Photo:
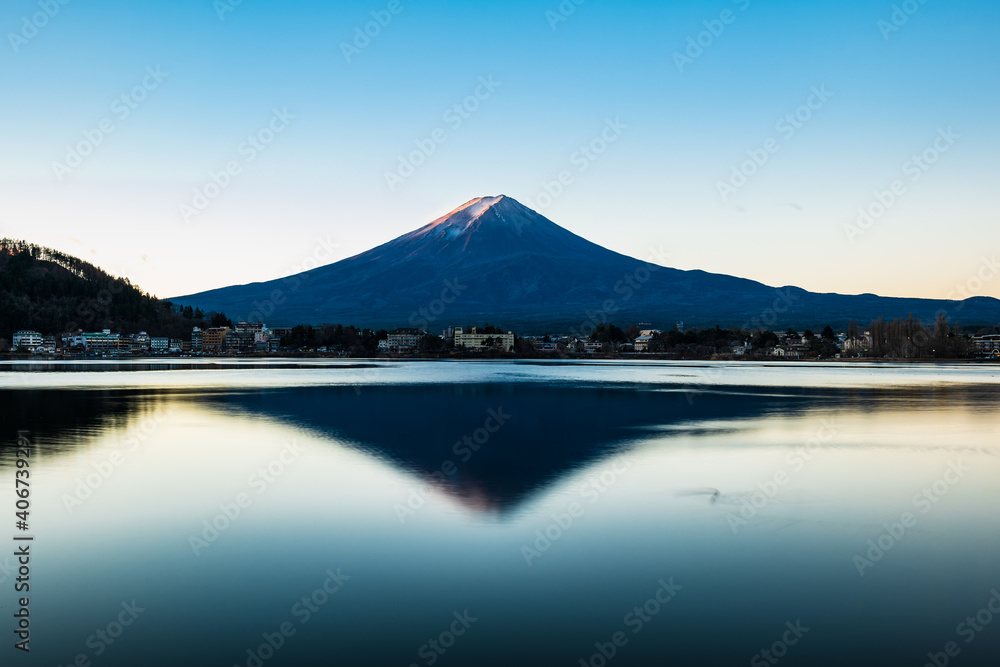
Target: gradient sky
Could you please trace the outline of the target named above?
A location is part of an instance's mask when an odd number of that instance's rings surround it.
[[[629,2],[550,0],[459,3],[404,0],[343,3],[186,0],[143,4],[98,0],[8,0],[0,11],[0,122],[0,233],[74,253],[163,297],[282,276],[353,255],[422,225],[475,197],[506,193],[593,242],[642,259],[669,252],[669,264],[824,291],[945,298],[968,286],[970,292],[1000,297],[1000,276],[983,261],[995,257],[1000,243],[996,157],[999,153],[1000,6],[990,1],[910,0],[893,25],[893,1],[808,2],[744,0]],[[391,190],[384,176],[439,127],[446,138],[410,176]],[[202,212],[186,221],[179,209],[233,160],[241,169]],[[741,162],[767,145],[778,150],[724,201],[718,187]],[[844,232],[895,180],[902,195],[859,236]],[[252,161],[244,142],[270,123],[276,108],[295,116]],[[793,133],[776,124],[824,87],[832,94]],[[374,13],[392,18],[349,62],[343,49]],[[917,180],[907,161],[929,149],[948,128],[957,136]],[[500,84],[459,124],[445,113],[490,79]],[[55,173],[88,131],[102,139],[71,173]],[[578,154],[614,120],[625,126],[593,161]],[[24,26],[49,3],[59,10],[35,32]],[[145,78],[149,87],[124,118],[122,101]],[[544,187],[566,170],[572,180],[549,202]],[[699,35],[705,47],[680,69],[675,60]],[[145,73],[157,67],[168,75],[158,85]],[[114,132],[100,134],[101,121],[113,123]]]

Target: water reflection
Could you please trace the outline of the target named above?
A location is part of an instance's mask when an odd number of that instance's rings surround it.
[[[76,447],[82,439],[99,434],[103,431],[124,426],[163,403],[177,398],[167,392],[145,389],[139,390],[97,389],[84,391],[65,389],[0,390],[0,437],[3,445],[12,445],[19,430],[30,430],[33,443],[44,447],[44,454],[57,454],[61,451]]]
[[[696,435],[718,430],[720,423],[742,421],[835,405],[838,399],[815,389],[775,395],[773,391],[715,392],[626,388],[592,388],[557,385],[506,383],[445,386],[372,386],[363,388],[328,386],[277,389],[192,391],[188,390],[35,390],[0,393],[7,441],[12,443],[18,429],[28,429],[49,454],[55,454],[103,430],[122,427],[175,401],[235,417],[276,421],[327,436],[340,445],[347,444],[400,469],[478,509],[503,515],[548,484],[619,450],[665,432]]]
[[[338,386],[218,394],[208,397],[204,404],[223,410],[284,420],[350,443],[379,458],[399,466],[426,481],[437,481],[458,497],[495,512],[505,513],[551,481],[645,438],[667,426],[676,427],[687,424],[696,429],[701,422],[759,418],[780,408],[786,411],[805,409],[810,400],[804,396],[777,398],[772,396],[704,394],[694,399],[685,393],[624,389],[601,389],[523,384],[491,385],[368,387],[362,391]]]
[[[996,519],[999,419],[992,385],[827,388],[630,384],[612,386],[515,382],[248,389],[241,385],[217,389],[28,391],[0,393],[5,442],[19,429],[31,429],[41,455],[34,515],[39,522],[39,626],[47,635],[32,658],[40,664],[70,664],[90,635],[133,597],[149,611],[96,664],[248,664],[247,652],[289,617],[293,604],[322,584],[328,568],[340,567],[353,578],[266,664],[428,665],[419,649],[467,608],[479,620],[437,665],[580,664],[619,629],[632,633],[624,615],[656,593],[660,578],[674,577],[684,588],[608,665],[745,664],[800,617],[811,630],[781,664],[917,664],[954,637],[955,623],[980,609],[999,582],[1000,525]],[[862,578],[851,561],[905,511],[919,513],[919,523]],[[254,501],[206,550],[194,555],[189,540],[242,491]],[[971,471],[924,515],[910,500],[959,457]],[[62,499],[120,449],[125,459],[79,508],[67,510]],[[294,439],[303,450],[258,496],[249,480]],[[443,478],[421,511],[404,525],[393,510],[420,482]],[[579,492],[579,485],[607,473],[623,451],[630,465],[592,505]],[[1000,644],[992,629],[962,651],[963,665],[990,664]],[[545,549],[537,540],[576,503],[585,511]],[[794,458],[828,421],[836,432],[811,459],[796,467]],[[789,479],[752,514],[740,514],[779,471]],[[170,415],[135,450],[122,444],[160,412]],[[9,458],[0,463],[0,489],[7,490]],[[522,552],[524,545],[542,549],[529,566]],[[729,516],[746,517],[734,531]]]
[[[722,390],[671,385],[596,387],[533,383],[492,383],[488,384],[430,385],[322,386],[256,389],[137,389],[0,391],[4,443],[14,443],[17,430],[28,429],[48,455],[71,449],[103,431],[135,423],[176,403],[243,419],[265,419],[328,437],[339,446],[350,445],[480,510],[503,516],[558,479],[653,437],[691,438],[746,429],[751,423],[841,412],[893,421],[900,446],[933,446],[906,434],[906,423],[896,416],[915,409],[914,421],[933,421],[935,414],[993,415],[997,407],[997,389],[991,385],[815,389],[741,387]],[[892,443],[892,433],[879,432],[879,447]]]

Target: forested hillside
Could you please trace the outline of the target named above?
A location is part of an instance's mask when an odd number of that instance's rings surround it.
[[[210,319],[226,319],[213,313],[205,315],[190,308],[184,309],[168,301],[163,301],[143,291],[125,278],[118,278],[89,263],[58,251],[21,241],[0,238],[0,338],[10,339],[13,332],[22,329],[36,330],[46,334],[57,334],[81,329],[88,331],[107,328],[124,333],[146,332],[153,335],[187,338],[193,326],[211,326]]]

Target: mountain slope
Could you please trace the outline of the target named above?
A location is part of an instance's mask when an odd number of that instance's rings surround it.
[[[778,289],[750,280],[700,271],[684,271],[651,264],[611,251],[578,236],[504,195],[474,199],[425,226],[353,257],[280,280],[228,287],[173,299],[204,308],[223,311],[235,318],[264,319],[276,325],[300,323],[339,323],[381,327],[414,326],[435,330],[453,324],[488,321],[524,331],[584,329],[605,319],[620,323],[649,322],[656,326],[669,326],[679,319],[689,326],[715,325],[764,326],[775,328],[845,324],[848,319],[906,316],[909,312],[930,321],[940,309],[968,324],[1000,322],[1000,300],[982,297],[963,302],[811,293],[794,287]]]
[[[139,289],[126,279],[114,277],[92,264],[55,250],[12,239],[0,239],[0,338],[9,340],[13,332],[22,329],[36,330],[44,334],[72,332],[78,329],[95,330],[109,328],[126,333],[134,333],[144,329],[152,335],[188,336],[191,327],[206,324],[200,319],[186,319],[175,311],[173,304],[161,301]]]

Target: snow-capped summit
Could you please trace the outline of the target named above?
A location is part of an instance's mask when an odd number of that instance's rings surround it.
[[[556,255],[567,261],[587,261],[596,255],[613,254],[620,258],[625,258],[570,232],[505,194],[473,199],[445,215],[414,231],[362,255],[380,256],[385,252],[432,255],[440,262],[450,257],[460,260],[464,264],[503,260],[526,255]]]
[[[503,195],[491,197],[479,197],[468,202],[410,234],[405,236],[413,238],[423,235],[438,235],[443,233],[446,237],[451,238],[467,232],[485,215],[493,213],[490,218],[503,220],[503,214],[496,208],[511,209],[510,203],[520,205],[512,199]]]

